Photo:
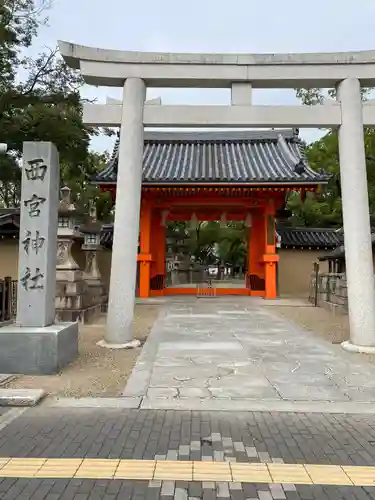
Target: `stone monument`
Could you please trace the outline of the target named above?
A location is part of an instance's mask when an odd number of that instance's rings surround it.
[[[57,372],[76,357],[78,353],[78,323],[54,323],[55,313],[57,234],[57,229],[59,194],[59,159],[57,150],[51,142],[25,142],[23,149],[20,219],[18,296],[16,324],[0,328],[0,372],[5,373],[40,374],[49,374]]]

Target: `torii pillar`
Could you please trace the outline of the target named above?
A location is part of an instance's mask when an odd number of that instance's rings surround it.
[[[341,344],[347,350],[356,352],[375,353],[375,291],[370,222],[363,123],[363,109],[360,92],[360,81],[355,78],[348,78],[339,84],[337,90],[337,96],[341,104],[342,123],[339,129],[339,147],[343,219],[344,224],[346,269],[348,288],[348,296],[350,335],[350,341]]]
[[[98,343],[104,347],[117,348],[126,348],[140,346],[139,340],[133,340],[132,323],[134,310],[140,213],[142,173],[142,165],[144,142],[143,112],[146,93],[145,82],[139,78],[127,78],[124,82],[118,166],[112,257],[106,333],[104,340]]]

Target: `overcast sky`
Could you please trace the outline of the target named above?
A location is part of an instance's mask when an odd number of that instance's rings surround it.
[[[39,38],[33,48],[33,52],[38,52],[46,46],[53,47],[59,39],[90,46],[125,50],[191,52],[240,52],[255,53],[337,51],[375,49],[374,25],[375,13],[375,0],[314,0],[310,2],[298,0],[190,0],[186,2],[171,0],[55,0],[49,12],[49,26],[41,30]],[[150,89],[148,97],[161,96],[165,104],[229,104],[229,90]],[[256,90],[253,99],[254,104],[298,104],[292,90]],[[85,96],[96,97],[104,103],[106,95],[120,98],[121,90],[88,87],[84,89]],[[113,138],[95,138],[91,146],[97,150],[111,149]],[[318,132],[302,130],[301,134],[307,141],[316,138]]]

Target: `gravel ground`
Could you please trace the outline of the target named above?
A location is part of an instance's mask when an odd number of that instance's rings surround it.
[[[292,299],[289,306],[273,306],[271,312],[288,319],[319,336],[334,344],[339,344],[344,341],[349,339],[349,324],[347,315],[335,315],[328,311],[320,307],[313,307],[306,300],[306,305],[301,305],[301,300],[296,300],[294,305]],[[375,355],[358,354],[358,356],[364,358],[365,360],[375,364]]]
[[[308,302],[304,305],[303,301],[290,299],[290,305],[284,306],[272,306],[270,312],[275,313],[286,318],[311,331],[323,337],[332,343],[340,343],[345,340],[349,340],[349,324],[347,315],[335,315],[323,308],[311,306]]]
[[[4,386],[8,388],[43,389],[49,396],[74,397],[115,397],[120,395],[141,351],[142,347],[129,350],[113,350],[99,347],[95,344],[103,338],[105,318],[101,318],[102,325],[80,326],[79,357],[59,374],[47,376],[21,376]],[[158,305],[143,305],[136,305],[133,325],[134,337],[144,344],[160,310]]]

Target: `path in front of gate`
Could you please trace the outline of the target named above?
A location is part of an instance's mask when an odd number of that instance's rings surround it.
[[[272,313],[272,309],[262,299],[243,297],[229,297],[200,299],[184,297],[167,301],[145,345],[124,391],[124,396],[140,398],[140,408],[157,409],[284,411],[372,412],[375,408],[375,367],[358,354],[346,353],[339,345],[333,345],[310,332]]]

